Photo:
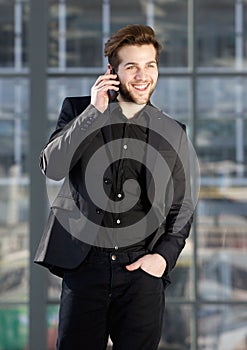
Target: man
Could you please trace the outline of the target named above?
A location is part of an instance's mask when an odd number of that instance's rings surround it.
[[[173,268],[189,234],[193,211],[190,193],[187,138],[183,126],[151,105],[150,98],[157,83],[160,46],[151,27],[140,25],[130,25],[114,33],[105,45],[105,53],[109,61],[107,72],[97,79],[91,90],[91,97],[65,98],[56,129],[41,154],[41,170],[51,179],[64,181],[59,193],[54,201],[47,225],[34,261],[49,268],[51,272],[63,277],[57,346],[58,350],[101,350],[106,349],[109,334],[113,343],[113,350],[157,350],[161,334],[164,305],[164,288],[169,282],[169,273]],[[112,100],[112,91],[118,95]]]

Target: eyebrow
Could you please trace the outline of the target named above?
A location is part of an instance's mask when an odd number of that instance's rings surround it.
[[[137,65],[140,63],[136,62],[128,62],[123,66],[126,67],[128,65]],[[153,60],[148,62],[144,63],[146,64],[153,64],[153,63],[157,64],[157,61],[156,60]]]

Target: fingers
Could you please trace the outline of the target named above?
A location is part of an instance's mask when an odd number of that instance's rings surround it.
[[[94,85],[95,89],[103,91],[108,91],[109,89],[113,89],[117,91],[119,90],[118,86],[120,82],[117,79],[117,74],[107,74],[108,70],[105,75],[103,75],[99,76]]]
[[[126,266],[127,271],[132,271],[136,270],[140,268],[147,273],[153,276],[157,277],[161,277],[163,274],[166,268],[166,262],[164,258],[158,254],[146,254],[135,262],[131,264]]]
[[[129,265],[126,266],[126,268],[128,271],[132,271],[136,270],[140,268],[142,264],[142,258],[139,259],[133,263]]]
[[[110,74],[110,70],[108,69],[106,73],[103,75],[99,76],[92,88],[91,91],[91,104],[95,106],[99,111],[103,113],[106,109],[108,105],[109,101],[108,90],[113,90],[117,92],[118,92],[119,88],[119,83],[121,83],[117,80],[117,74]]]

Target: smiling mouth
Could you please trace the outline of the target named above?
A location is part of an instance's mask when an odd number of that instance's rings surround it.
[[[147,89],[149,85],[149,83],[145,83],[147,84],[132,84],[132,85],[134,89],[139,91],[143,91],[147,90]]]

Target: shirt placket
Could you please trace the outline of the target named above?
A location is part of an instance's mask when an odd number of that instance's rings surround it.
[[[128,147],[126,141],[128,137],[128,129],[129,131],[128,123],[125,123],[123,127],[123,135],[122,133],[120,152],[119,158],[118,167],[116,170],[116,186],[114,195],[115,199],[116,207],[116,211],[119,212],[115,214],[115,220],[114,220],[116,227],[121,227],[122,221],[122,216],[120,210],[121,206],[121,202],[123,198],[124,194],[123,193],[123,184],[125,179],[124,174],[125,163],[126,151]]]

